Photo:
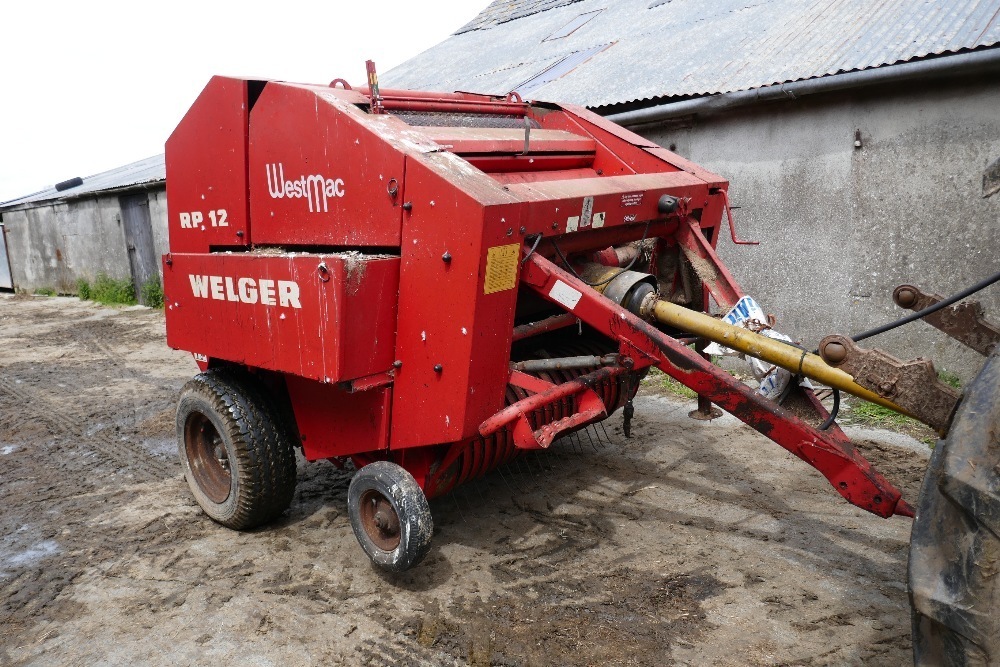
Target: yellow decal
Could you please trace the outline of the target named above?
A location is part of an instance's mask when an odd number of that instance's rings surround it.
[[[493,293],[512,289],[516,286],[518,263],[520,255],[520,244],[515,243],[507,245],[488,248],[486,267],[486,273],[484,285],[484,294],[488,295]]]

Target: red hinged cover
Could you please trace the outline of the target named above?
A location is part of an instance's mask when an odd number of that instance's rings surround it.
[[[244,246],[250,244],[249,201],[247,178],[248,88],[250,81],[216,76],[211,79],[166,143],[166,175],[168,186],[168,225],[170,249],[174,252],[208,252],[211,246]]]
[[[351,102],[358,94],[329,88],[270,82],[255,104],[250,119],[250,206],[255,244],[365,246],[399,246],[405,154],[376,134],[387,126],[407,127],[391,115],[371,116]]]
[[[396,257],[363,255],[359,253],[327,254],[172,254],[163,263],[168,345],[212,358],[220,358],[265,369],[289,373],[324,382],[339,382],[389,370],[394,354],[400,259]]]

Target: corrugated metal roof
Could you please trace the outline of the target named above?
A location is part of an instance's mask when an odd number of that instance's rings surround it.
[[[490,27],[499,24],[528,16],[554,8],[572,4],[582,0],[495,0],[489,6],[470,22],[458,30],[456,34]]]
[[[530,90],[532,97],[596,107],[661,98],[700,96],[742,90],[882,66],[928,57],[993,46],[1000,43],[1000,0],[714,0],[710,3],[699,0],[497,0],[453,37],[382,75],[384,86],[430,90],[460,90],[504,94],[527,82],[533,82],[560,62],[603,45],[612,44],[562,75]],[[604,10],[565,38],[542,41],[583,13]]]
[[[58,191],[53,187],[16,199],[0,203],[0,210],[27,206],[55,200],[71,199],[104,191],[120,189],[165,180],[165,168],[164,155],[160,154],[84,178],[82,185]]]

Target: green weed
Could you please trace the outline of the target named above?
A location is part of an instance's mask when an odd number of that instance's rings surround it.
[[[113,279],[103,273],[99,273],[90,292],[91,299],[104,305],[133,305],[137,304],[134,286],[130,279]]]
[[[77,280],[77,294],[80,300],[89,300],[91,297],[91,284],[85,279],[81,278]]]
[[[53,288],[49,287],[43,287],[41,288],[37,288],[33,291],[35,295],[48,296],[55,296],[56,292]]]
[[[962,385],[961,379],[955,374],[945,370],[940,370],[938,373],[938,378],[946,384],[956,389],[961,389]]]
[[[879,405],[859,400],[851,407],[850,414],[851,421],[866,425],[896,430],[904,427],[921,425],[916,420]]]
[[[147,306],[154,308],[163,308],[164,302],[164,295],[162,286],[158,278],[154,276],[142,286],[141,294],[143,303]]]

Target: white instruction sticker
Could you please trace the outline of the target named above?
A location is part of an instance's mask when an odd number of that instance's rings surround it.
[[[550,298],[572,311],[579,302],[582,296],[581,292],[573,288],[560,280],[559,279],[551,289],[549,293]]]
[[[566,232],[573,232],[578,231],[579,227],[580,217],[578,216],[572,216],[567,218],[567,225]]]

